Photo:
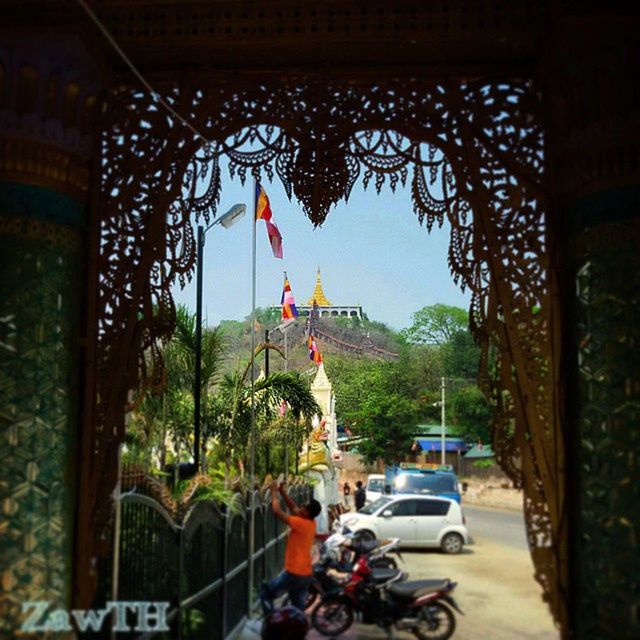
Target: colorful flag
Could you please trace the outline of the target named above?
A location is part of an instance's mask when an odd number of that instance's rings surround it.
[[[272,249],[274,257],[283,259],[282,237],[277,226],[272,220],[272,213],[268,196],[262,186],[256,180],[255,187],[255,201],[256,205],[255,216],[256,221],[260,219],[265,220],[269,243]]]
[[[266,221],[270,221],[272,217],[272,211],[271,211],[269,199],[265,191],[257,181],[255,186],[256,192],[255,200],[256,202],[256,210],[255,214],[256,220],[261,219]]]
[[[310,360],[312,360],[315,364],[320,365],[322,362],[322,357],[317,345],[313,336],[309,336],[308,340],[309,356]]]
[[[291,319],[298,317],[298,313],[295,302],[287,276],[285,275],[284,285],[281,299],[282,311],[281,319],[285,320]]]
[[[271,246],[274,257],[281,259],[283,258],[282,241],[282,237],[276,225],[270,221],[266,221],[266,225],[269,242]]]

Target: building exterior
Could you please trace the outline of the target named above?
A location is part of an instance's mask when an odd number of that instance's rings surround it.
[[[359,305],[335,305],[327,298],[323,290],[320,268],[318,267],[315,286],[312,294],[304,305],[297,305],[300,316],[309,316],[316,309],[316,318],[331,317],[345,317],[362,319],[363,315],[362,307]],[[280,306],[275,306],[271,308],[280,310]]]

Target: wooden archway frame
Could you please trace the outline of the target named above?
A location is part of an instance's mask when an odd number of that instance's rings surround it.
[[[471,290],[470,327],[482,351],[479,384],[494,407],[493,446],[502,468],[524,493],[527,530],[537,578],[557,622],[566,626],[568,581],[564,465],[565,442],[558,390],[559,328],[555,275],[549,259],[548,214],[551,205],[545,183],[544,138],[539,97],[530,77],[451,79],[445,82],[398,79],[358,82],[318,76],[249,75],[199,77],[197,86],[189,81],[165,91],[174,106],[209,141],[204,145],[188,128],[170,118],[147,94],[127,87],[111,94],[106,108],[101,145],[102,179],[97,196],[99,225],[94,229],[96,289],[93,305],[96,332],[88,350],[94,373],[84,425],[84,466],[81,487],[76,587],[79,602],[92,575],[91,559],[100,553],[100,542],[109,523],[110,496],[116,481],[116,450],[124,435],[124,409],[128,396],[162,380],[161,343],[171,335],[175,313],[170,291],[174,282],[190,278],[196,255],[191,221],[215,216],[221,188],[219,158],[226,155],[232,173],[281,179],[290,198],[295,196],[314,225],[322,224],[333,204],[348,197],[355,181],[374,182],[376,189],[410,183],[417,219],[429,228],[447,218],[452,228],[449,263],[455,282]],[[208,187],[200,194],[197,185],[206,179]]]

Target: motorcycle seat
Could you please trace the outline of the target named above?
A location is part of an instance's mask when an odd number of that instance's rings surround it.
[[[372,570],[371,577],[374,582],[378,584],[386,582],[394,578],[396,578],[401,571],[400,569],[388,568],[378,568]]]
[[[449,579],[442,579],[440,580],[419,580],[392,584],[388,589],[388,593],[400,599],[412,599],[440,591],[446,589],[449,584]]]

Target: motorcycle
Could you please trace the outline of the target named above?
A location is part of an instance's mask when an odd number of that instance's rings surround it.
[[[364,624],[376,624],[389,632],[392,626],[412,632],[419,640],[446,640],[454,634],[456,623],[453,610],[463,614],[450,594],[458,584],[447,579],[437,580],[419,580],[403,582],[397,579],[380,582],[374,578],[374,572],[368,564],[366,556],[362,556],[357,562],[351,577],[340,590],[334,590],[323,596],[311,615],[311,625],[324,636],[336,637],[352,626],[356,613],[360,614]]]
[[[306,601],[306,609],[312,607],[317,599],[341,591],[349,578],[340,576],[335,573],[348,574],[353,570],[355,562],[362,558],[367,558],[367,564],[371,569],[370,579],[378,584],[382,584],[392,581],[406,579],[406,574],[398,569],[394,559],[389,557],[385,554],[398,550],[399,538],[391,539],[382,543],[375,541],[365,543],[353,542],[353,535],[347,528],[344,532],[337,531],[325,541],[320,550],[320,560],[313,565],[313,576],[310,584]]]

